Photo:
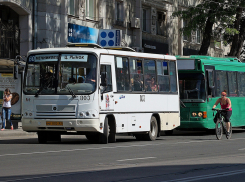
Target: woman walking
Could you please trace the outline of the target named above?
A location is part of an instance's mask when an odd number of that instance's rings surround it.
[[[3,98],[3,105],[2,109],[3,121],[2,119],[3,124],[3,128],[1,129],[2,131],[5,130],[5,122],[6,124],[5,120],[10,122],[11,130],[13,130],[13,125],[10,118],[11,112],[11,103],[12,95],[9,89],[8,88],[6,89],[5,90]]]

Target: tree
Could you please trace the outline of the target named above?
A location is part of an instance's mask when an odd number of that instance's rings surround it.
[[[233,56],[239,58],[240,60],[240,55],[242,51],[243,44],[245,39],[245,21],[244,8],[241,8],[244,6],[244,2],[243,1],[237,9],[236,18],[236,19],[233,26],[235,29],[239,31],[240,32],[234,35],[229,35],[229,34],[224,36],[229,44],[230,42],[232,46],[230,51],[229,56]]]
[[[242,4],[243,0],[228,0],[230,1],[222,0],[205,0],[197,5],[184,10],[180,10],[173,13],[173,17],[178,17],[184,20],[188,20],[188,24],[184,27],[179,30],[185,35],[190,36],[192,31],[200,30],[202,32],[203,38],[200,50],[199,51],[199,55],[207,55],[208,49],[210,45],[211,40],[220,40],[222,34],[226,34],[228,38],[229,37],[236,35],[239,33],[237,29],[234,25],[238,8],[237,7]],[[224,41],[227,42],[229,41]]]

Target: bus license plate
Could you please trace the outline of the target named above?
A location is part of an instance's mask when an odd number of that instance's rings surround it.
[[[51,121],[53,122],[49,121],[49,123],[47,120],[46,125],[49,126],[63,126],[63,122],[55,122]]]

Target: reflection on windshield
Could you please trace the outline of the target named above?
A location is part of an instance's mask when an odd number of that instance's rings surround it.
[[[28,62],[26,75],[25,76],[25,81],[24,90],[25,94],[35,94],[36,96],[41,95],[50,95],[54,94],[63,95],[71,95],[73,96],[81,94],[85,94],[94,92],[96,85],[96,57],[93,55],[82,55],[83,58],[77,59],[82,56],[78,54],[74,55],[64,55],[66,56],[60,55],[66,58],[61,59],[58,69],[58,61],[49,61],[51,60],[45,61],[46,60]]]
[[[180,99],[187,101],[190,100],[204,101],[205,99],[205,82],[203,74],[198,74],[196,73],[192,74],[189,73],[185,74],[179,74],[179,81],[180,95]]]

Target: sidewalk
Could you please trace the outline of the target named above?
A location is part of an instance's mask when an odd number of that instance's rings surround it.
[[[20,121],[19,124],[18,129],[10,130],[12,129],[6,129],[3,131],[0,130],[0,141],[3,138],[15,137],[28,136],[36,136],[38,135],[34,132],[29,133],[22,130],[22,126]]]

